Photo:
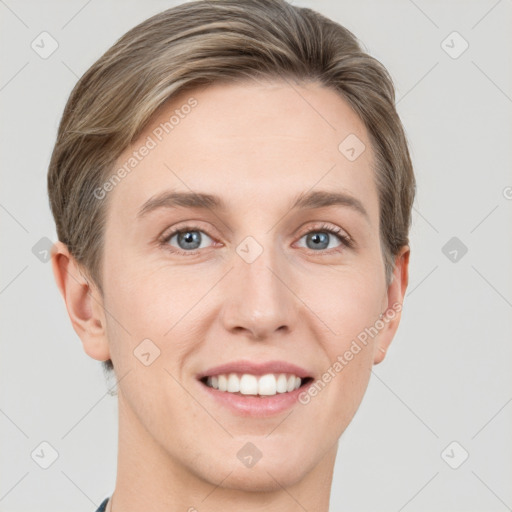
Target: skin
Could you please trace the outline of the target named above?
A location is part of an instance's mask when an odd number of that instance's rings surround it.
[[[199,386],[196,374],[210,367],[238,359],[284,360],[306,367],[317,379],[348,349],[354,339],[392,305],[403,301],[408,281],[409,246],[398,254],[392,284],[386,286],[379,234],[379,204],[372,168],[374,157],[364,124],[337,93],[316,83],[291,85],[279,81],[212,85],[180,95],[157,112],[142,135],[117,161],[123,163],[154,129],[193,95],[199,103],[110,193],[103,258],[103,298],[61,242],[56,243],[52,258],[55,279],[65,300],[70,318],[88,356],[98,360],[112,359],[118,380],[119,420],[118,472],[112,507],[115,512],[188,510],[229,511],[327,511],[338,440],[357,411],[368,384],[373,364],[381,363],[399,325],[400,312],[306,405],[294,404],[293,410],[268,418],[243,418],[214,403]],[[137,212],[149,197],[168,189],[211,193],[221,196],[229,206],[225,212],[185,208],[161,208],[137,221]],[[347,193],[360,200],[370,219],[346,206],[331,206],[313,210],[290,211],[289,206],[299,193],[319,189]],[[156,243],[158,236],[190,221],[199,226],[202,246],[193,256],[173,253]],[[318,223],[340,228],[355,240],[357,248],[345,248],[335,235],[329,235],[329,248],[307,245],[308,233],[318,234]],[[366,149],[353,163],[343,156],[337,146],[351,132],[364,142]],[[160,356],[147,368],[132,353],[147,337],[160,349]],[[249,264],[237,254],[236,247],[249,235],[264,248],[260,256]],[[249,440],[263,453],[259,462],[249,469],[239,462],[237,453]],[[174,237],[166,246],[176,250],[192,251]]]

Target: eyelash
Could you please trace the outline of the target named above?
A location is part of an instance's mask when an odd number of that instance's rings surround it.
[[[348,236],[344,234],[340,228],[325,224],[323,224],[301,234],[299,239],[311,233],[320,232],[326,232],[335,235],[340,239],[343,249],[341,247],[327,251],[315,251],[311,249],[306,249],[311,253],[318,255],[322,253],[329,254],[333,251],[338,253],[347,248],[351,249],[355,246],[353,240]],[[190,231],[199,231],[206,234],[213,239],[210,235],[197,225],[186,225],[186,226],[175,229],[172,232],[164,234],[159,240],[159,245],[173,254],[192,256],[199,253],[200,249],[193,251],[185,251],[171,247],[168,243],[173,237],[174,235]]]

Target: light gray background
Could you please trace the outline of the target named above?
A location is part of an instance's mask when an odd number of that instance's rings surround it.
[[[397,86],[397,106],[408,136],[418,184],[411,234],[410,282],[400,328],[384,362],[375,368],[362,406],[341,439],[332,490],[331,511],[512,511],[512,343],[512,172],[512,62],[512,0],[445,1],[407,0],[366,1],[294,0],[295,5],[312,7],[348,27],[389,70]],[[42,237],[57,240],[46,194],[46,173],[62,109],[78,77],[125,32],[149,16],[181,2],[101,0],[46,1],[0,0],[1,67],[0,72],[1,157],[0,220],[2,239],[0,275],[1,354],[0,421],[0,511],[93,511],[115,486],[117,442],[117,408],[99,364],[86,355],[71,325],[48,263],[41,263],[31,250]],[[48,31],[60,46],[48,59],[42,59],[30,46],[41,31]],[[41,468],[30,456],[43,440],[51,444],[60,456],[47,470]],[[441,43],[456,30],[470,45],[457,59],[448,55]],[[454,236],[469,249],[457,262],[450,261],[441,249]],[[470,457],[457,469],[451,468],[461,455],[465,449]],[[461,40],[446,40],[453,53],[461,48]],[[459,444],[442,457],[443,450],[454,440]]]

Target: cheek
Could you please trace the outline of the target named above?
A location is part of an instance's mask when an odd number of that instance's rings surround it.
[[[308,390],[307,395],[302,398],[302,403],[308,404],[313,407],[313,413],[309,416],[314,419],[316,424],[325,425],[328,432],[327,438],[336,438],[340,436],[351,422],[362,401],[368,385],[373,364],[373,346],[371,342],[365,344],[357,341],[359,327],[352,318],[353,322],[350,326],[345,325],[342,336],[329,338],[325,347],[329,362],[323,372]]]
[[[383,294],[382,280],[378,279],[374,270],[370,272],[365,269],[357,270],[348,268],[339,270],[333,269],[328,275],[307,277],[308,281],[303,283],[302,294],[304,301],[316,315],[325,328],[330,351],[340,350],[363,330],[372,325],[379,318]]]
[[[113,263],[105,266],[111,270],[105,277],[105,290],[108,294],[108,301],[113,314],[116,313],[126,325],[127,330],[136,329],[138,334],[142,334],[156,331],[163,335],[164,324],[169,324],[173,317],[173,312],[180,303],[182,290],[179,282],[168,279],[162,279],[163,275],[157,275],[144,267],[143,262],[133,261],[119,261],[119,264]],[[170,325],[166,325],[168,330]]]
[[[325,281],[322,294],[318,289],[310,293],[307,302],[328,328],[322,341],[323,348],[327,356],[328,362],[318,385],[319,391],[324,384],[329,389],[324,397],[328,405],[326,410],[336,411],[336,417],[340,419],[339,428],[344,428],[350,421],[360,403],[368,384],[373,364],[373,353],[375,340],[378,335],[372,329],[379,318],[383,290],[381,280],[370,277],[375,274],[365,272],[357,273],[347,273],[335,281]],[[324,394],[322,389],[318,394]],[[324,419],[328,421],[327,415]]]
[[[138,352],[158,354],[152,367],[180,368],[182,362],[201,338],[195,330],[201,328],[206,317],[197,301],[211,289],[211,281],[207,276],[180,269],[149,269],[137,264],[131,265],[123,263],[112,269],[105,282],[107,318],[108,337],[111,344],[112,359],[117,358],[117,367],[125,371],[138,368],[141,364],[136,359]]]

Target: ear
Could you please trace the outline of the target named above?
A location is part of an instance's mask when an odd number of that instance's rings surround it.
[[[400,321],[403,302],[408,283],[408,271],[410,251],[409,246],[403,246],[399,253],[395,259],[395,267],[391,282],[388,287],[387,294],[387,305],[384,309],[381,319],[385,324],[377,337],[374,347],[374,364],[379,364],[384,358],[387,350],[397,330]]]
[[[61,294],[64,299],[70,320],[75,331],[80,338],[85,352],[94,359],[102,361],[109,359],[110,354],[106,332],[106,326],[103,302],[103,298],[97,287],[84,276],[80,267],[64,243],[57,241],[52,248],[52,266],[54,277]]]

